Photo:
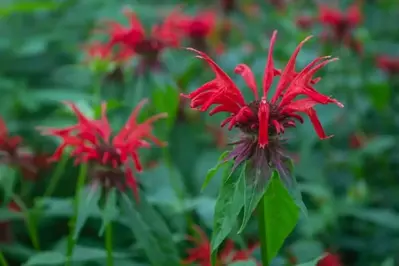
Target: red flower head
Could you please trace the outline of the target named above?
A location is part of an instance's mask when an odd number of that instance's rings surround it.
[[[178,28],[182,32],[183,36],[187,36],[191,40],[192,46],[201,49],[206,49],[207,47],[206,41],[209,36],[215,31],[216,23],[216,13],[211,10],[207,11],[201,12],[194,16],[190,16],[181,14],[176,16],[176,24]]]
[[[122,62],[129,59],[132,55],[132,50],[128,49],[122,49],[117,53],[114,52],[112,48],[107,44],[102,43],[97,41],[96,41],[84,46],[83,48],[87,54],[87,58],[86,61],[90,61],[94,59],[98,59],[100,60],[116,62],[117,63]]]
[[[317,266],[340,266],[342,265],[338,256],[333,254],[328,253],[328,254],[317,263]]]
[[[72,148],[71,156],[75,158],[75,164],[91,162],[96,166],[101,166],[95,172],[97,178],[105,187],[110,186],[115,186],[123,190],[126,184],[138,197],[138,188],[137,183],[130,165],[130,160],[132,160],[136,170],[140,172],[142,169],[138,154],[139,148],[149,148],[150,144],[146,139],[150,140],[159,146],[163,146],[166,144],[156,138],[152,133],[152,123],[159,119],[167,116],[166,112],[151,117],[141,124],[136,121],[139,111],[147,101],[143,99],[133,111],[125,125],[115,136],[111,137],[112,131],[106,116],[106,103],[102,104],[101,118],[98,120],[92,120],[84,116],[80,111],[75,104],[68,102],[64,103],[71,108],[78,118],[78,124],[59,129],[42,129],[43,134],[56,136],[62,139],[62,143],[57,149],[50,159],[52,161],[58,161],[62,155],[65,148],[70,147]],[[124,165],[124,172],[120,169]]]
[[[124,54],[126,49],[131,50],[132,53],[142,56],[144,63],[149,64],[152,66],[157,66],[158,62],[158,56],[163,49],[170,47],[177,47],[180,42],[180,34],[176,31],[175,18],[176,12],[172,12],[169,16],[164,19],[163,23],[153,26],[150,34],[148,34],[134,12],[127,8],[122,11],[129,21],[129,26],[124,26],[114,21],[107,21],[107,31],[110,36],[109,45],[111,47],[119,45]]]
[[[193,227],[199,238],[195,238],[191,236],[189,236],[186,238],[197,246],[187,249],[188,258],[182,261],[183,264],[191,264],[195,262],[202,266],[211,266],[210,256],[211,254],[211,246],[209,241],[205,233],[197,226]],[[218,255],[217,260],[217,265],[223,266],[233,263],[231,262],[245,261],[251,259],[253,251],[258,247],[258,244],[254,245],[247,250],[236,250],[234,246],[234,242],[230,240],[227,240],[224,247]]]
[[[384,56],[384,55],[382,56],[378,56],[376,60],[377,62],[377,66],[381,69],[389,74],[394,74],[399,73],[399,57],[395,58],[395,57]]]
[[[18,136],[9,136],[7,127],[4,121],[0,118],[0,154],[0,158],[2,158],[2,153],[4,153],[9,156],[12,157],[17,155],[17,152],[20,145],[22,141],[22,138]]]
[[[2,119],[0,117],[0,165],[1,163],[18,167],[21,171],[22,177],[28,180],[35,180],[38,176],[38,170],[47,167],[47,164],[45,160],[46,156],[42,154],[35,154],[23,149],[22,145],[22,138],[18,136],[9,136],[7,127]]]
[[[319,6],[319,21],[323,24],[331,29],[331,34],[328,39],[337,42],[345,43],[344,44],[358,52],[362,51],[361,50],[361,46],[359,42],[352,37],[352,30],[358,26],[362,22],[363,18],[360,8],[360,4],[356,3],[351,6],[344,12],[338,9],[322,5]]]
[[[195,39],[204,39],[210,35],[214,29],[216,24],[216,13],[210,10],[210,11],[199,12],[196,16],[190,16],[182,15],[179,19],[178,23],[180,27],[186,36]]]
[[[321,78],[313,78],[314,74],[328,63],[337,59],[328,57],[320,57],[315,59],[299,72],[294,71],[296,58],[302,46],[310,37],[301,42],[295,50],[284,69],[280,71],[275,68],[272,54],[277,32],[274,30],[270,43],[267,61],[262,86],[262,96],[259,97],[254,75],[248,65],[240,64],[235,68],[235,72],[243,77],[244,81],[253,93],[255,100],[247,103],[239,89],[230,77],[208,56],[204,53],[193,49],[188,49],[197,53],[199,58],[205,60],[215,73],[216,78],[206,83],[190,94],[181,96],[191,99],[191,108],[196,108],[203,112],[208,110],[212,105],[216,107],[209,112],[210,116],[220,112],[228,113],[229,117],[222,122],[221,127],[228,125],[229,131],[234,127],[239,128],[242,133],[242,139],[234,144],[238,144],[227,159],[235,158],[236,166],[245,160],[252,158],[256,168],[260,167],[267,172],[271,170],[270,166],[277,169],[284,176],[284,168],[281,163],[287,157],[282,154],[280,143],[280,137],[288,127],[295,127],[297,122],[304,122],[300,114],[308,115],[319,138],[324,139],[331,137],[326,135],[317,116],[314,106],[318,104],[325,104],[334,103],[340,107],[344,106],[334,99],[317,92],[313,87]],[[280,76],[275,94],[268,100],[268,93],[276,76]],[[296,99],[297,96],[304,96],[304,98]]]
[[[296,24],[299,28],[304,29],[308,29],[312,27],[314,22],[314,18],[310,16],[298,16],[296,20]]]

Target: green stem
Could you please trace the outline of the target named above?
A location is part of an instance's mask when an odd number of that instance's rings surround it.
[[[67,162],[68,161],[68,157],[64,155],[63,155],[57,165],[53,175],[50,181],[50,183],[45,192],[43,197],[46,198],[46,197],[50,197],[54,192],[61,178]]]
[[[17,204],[22,211],[23,214],[25,218],[25,221],[31,241],[33,246],[36,250],[40,250],[40,244],[37,230],[36,221],[35,216],[34,218],[35,213],[28,210],[24,203],[18,196],[14,195],[13,197],[13,201]]]
[[[267,248],[267,236],[266,225],[265,208],[265,201],[266,199],[264,195],[258,204],[257,209],[258,229],[258,233],[260,237],[261,247],[261,251],[262,265],[264,266],[268,266],[269,264],[269,260]]]
[[[68,266],[72,265],[71,262],[74,247],[76,243],[76,239],[74,238],[74,234],[75,226],[79,209],[80,197],[80,192],[83,188],[85,184],[85,181],[87,173],[87,164],[81,164],[78,177],[75,194],[74,203],[74,214],[71,219],[69,223],[70,229],[70,233],[68,237],[67,255],[67,259],[66,266]]]
[[[107,266],[113,266],[112,241],[112,236],[113,232],[112,227],[112,222],[110,222],[106,225],[105,232],[105,245],[107,252]]]
[[[0,252],[0,265],[3,266],[9,266],[9,265],[6,259],[5,258],[5,257],[1,251]]]
[[[95,98],[95,103],[97,104],[101,104],[102,98],[102,75],[96,75],[94,81],[93,89],[93,93]]]

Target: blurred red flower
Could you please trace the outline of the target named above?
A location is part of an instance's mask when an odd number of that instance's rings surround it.
[[[70,156],[75,158],[75,164],[91,162],[101,166],[101,170],[97,171],[97,177],[102,184],[106,186],[116,186],[121,189],[125,189],[125,185],[131,188],[138,200],[138,185],[132,169],[130,165],[130,159],[133,161],[136,171],[140,172],[142,168],[138,154],[139,148],[149,148],[150,144],[146,139],[150,140],[158,146],[164,146],[166,143],[159,141],[152,133],[152,123],[159,119],[167,116],[166,112],[151,117],[142,123],[137,123],[136,119],[140,110],[146,102],[146,100],[142,100],[133,111],[125,125],[117,134],[112,137],[112,130],[106,116],[106,105],[104,102],[101,107],[101,118],[98,120],[93,120],[84,116],[75,104],[68,102],[64,103],[71,108],[77,117],[78,124],[59,129],[47,128],[41,129],[43,134],[56,136],[62,139],[62,143],[53,154],[51,158],[52,161],[58,161],[67,147],[73,148]],[[124,172],[119,169],[124,165]]]
[[[318,261],[317,266],[340,266],[342,265],[338,256],[330,253],[328,253],[325,257]]]
[[[315,21],[314,17],[310,16],[302,15],[304,16],[301,16],[297,17],[296,21],[296,25],[300,28],[305,30],[311,28],[313,25]]]
[[[215,28],[216,24],[216,12],[212,10],[206,10],[208,11],[203,11],[194,16],[191,16],[182,14],[178,15],[178,19],[176,21],[177,26],[181,29],[184,35],[189,37],[193,39],[203,39],[208,37],[212,32]]]
[[[22,149],[22,138],[19,136],[10,136],[6,125],[4,121],[0,118],[0,164],[6,164],[12,166],[18,167],[21,171],[22,177],[28,180],[36,180],[38,177],[38,172],[40,169],[44,169],[48,167],[47,158],[46,154],[36,154],[26,150]]]
[[[19,136],[10,136],[8,133],[8,129],[4,121],[0,117],[0,148],[1,154],[4,153],[9,156],[13,157],[17,155],[18,149],[23,139]]]
[[[357,52],[362,52],[362,46],[360,42],[354,38],[352,32],[363,20],[363,16],[361,12],[360,5],[359,3],[353,3],[346,11],[342,11],[336,8],[331,7],[323,4],[319,6],[319,19],[320,23],[324,25],[330,29],[330,31],[326,31],[323,38],[327,41],[333,41],[337,43],[342,43]]]
[[[399,57],[393,57],[382,55],[380,56],[378,56],[376,60],[377,62],[377,66],[384,71],[389,74],[395,74],[399,73]]]
[[[263,81],[263,97],[259,97],[254,75],[249,67],[244,64],[240,64],[235,68],[235,72],[243,77],[244,81],[253,93],[255,100],[247,103],[239,89],[230,77],[205,53],[189,48],[193,52],[198,53],[197,57],[206,61],[217,77],[206,83],[199,88],[187,95],[181,95],[191,100],[191,108],[196,108],[204,113],[212,106],[216,107],[208,113],[212,115],[223,112],[231,115],[221,123],[222,127],[228,124],[229,131],[234,127],[239,128],[242,133],[242,139],[234,144],[238,144],[228,158],[234,158],[237,166],[243,161],[252,158],[257,166],[266,167],[265,171],[271,170],[268,166],[272,165],[278,169],[284,177],[286,169],[280,164],[284,157],[280,144],[280,137],[288,127],[295,127],[297,122],[303,123],[303,118],[299,115],[302,113],[308,116],[316,132],[320,139],[329,138],[324,131],[314,108],[315,105],[334,103],[340,107],[344,107],[340,102],[316,91],[313,87],[321,78],[313,78],[314,74],[330,62],[336,60],[335,58],[321,57],[315,59],[299,72],[295,72],[295,61],[303,45],[309,38],[307,38],[298,45],[285,67],[282,71],[275,69],[273,61],[273,47],[276,39],[277,31],[274,30],[270,43],[268,56]],[[266,98],[275,76],[281,76],[274,95],[270,100]],[[297,96],[305,96],[305,98],[296,99]]]
[[[107,61],[118,62],[122,62],[127,60],[130,59],[133,54],[133,51],[129,49],[121,49],[120,51],[116,52],[112,49],[112,47],[107,44],[102,43],[98,41],[95,41],[84,46],[83,48],[87,54],[86,62],[87,61],[91,62],[90,61],[94,59],[98,59]]]
[[[129,21],[129,25],[127,26],[122,25],[114,21],[106,21],[106,26],[105,31],[109,36],[108,46],[114,48],[118,45],[119,53],[125,56],[136,54],[141,56],[143,61],[142,62],[144,67],[155,67],[159,66],[158,56],[166,48],[177,47],[180,43],[181,34],[176,29],[176,18],[177,12],[173,12],[165,18],[163,22],[153,26],[150,33],[146,32],[146,31],[134,12],[128,8],[124,8],[123,13]]]
[[[191,46],[201,50],[207,50],[207,45],[206,41],[216,29],[216,13],[212,10],[208,10],[206,11],[200,12],[194,16],[191,16],[180,13],[175,15],[175,19],[177,28],[182,34],[182,36],[189,38],[191,42]]]
[[[211,246],[208,238],[204,232],[198,226],[194,226],[193,228],[198,236],[197,238],[191,236],[187,236],[188,241],[189,240],[196,246],[187,250],[188,257],[181,262],[184,264],[190,264],[195,262],[199,265],[204,266],[211,266],[210,256],[211,254]],[[245,261],[251,259],[253,251],[258,247],[258,244],[252,245],[249,249],[245,250],[239,250],[235,249],[233,240],[227,240],[224,247],[218,255],[217,260],[217,265],[224,266],[234,262]]]

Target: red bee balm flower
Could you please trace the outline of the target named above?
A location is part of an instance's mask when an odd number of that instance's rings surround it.
[[[229,131],[234,127],[241,129],[242,139],[234,144],[238,144],[227,159],[235,158],[236,165],[247,159],[253,159],[256,168],[260,167],[268,173],[272,168],[276,168],[283,175],[285,168],[281,163],[287,158],[282,152],[280,145],[280,137],[288,127],[295,127],[297,121],[304,122],[299,113],[308,115],[320,139],[329,138],[324,131],[313,107],[317,104],[326,104],[333,103],[343,108],[341,103],[316,91],[313,87],[321,78],[313,79],[313,75],[328,63],[337,59],[328,57],[320,57],[315,59],[299,72],[295,72],[295,64],[296,58],[302,46],[311,37],[307,38],[298,45],[285,67],[282,71],[275,69],[272,55],[277,32],[274,30],[270,43],[268,55],[263,82],[263,96],[259,97],[254,75],[247,65],[241,64],[235,68],[235,72],[243,77],[244,81],[254,94],[255,100],[249,103],[246,102],[241,92],[232,80],[213,60],[204,53],[190,48],[188,49],[197,53],[199,58],[205,60],[216,74],[216,78],[206,83],[188,95],[181,95],[190,99],[192,108],[197,108],[201,111],[206,111],[212,106],[216,107],[208,113],[212,115],[223,112],[231,115],[221,123],[221,127],[228,125]],[[274,76],[281,76],[277,85],[275,95],[269,100],[267,96],[273,82]],[[297,95],[306,97],[301,99],[296,99]]]
[[[189,16],[181,15],[177,23],[179,23],[181,27],[185,34],[191,38],[205,38],[209,36],[213,31],[216,24],[216,13],[212,11],[206,11],[199,13],[195,16],[191,17]]]
[[[175,18],[175,12],[172,12],[168,17],[164,19],[163,23],[153,26],[152,29],[151,34],[147,34],[143,26],[134,12],[127,8],[122,11],[128,19],[130,23],[128,27],[126,27],[116,22],[112,21],[107,21],[107,31],[110,36],[109,45],[112,47],[116,45],[121,45],[120,49],[123,51],[127,49],[132,51],[135,54],[141,55],[146,65],[155,66],[159,65],[158,56],[162,50],[168,47],[178,47],[180,40],[180,34],[176,31]]]
[[[143,148],[149,148],[150,146],[146,139],[150,140],[159,146],[163,146],[166,144],[156,138],[152,133],[152,123],[159,119],[167,116],[166,112],[151,117],[140,125],[136,120],[139,111],[147,101],[143,99],[133,111],[124,127],[115,136],[111,138],[112,130],[106,116],[106,103],[102,104],[101,118],[98,120],[92,120],[84,116],[79,110],[75,104],[67,102],[64,103],[71,108],[78,118],[78,124],[59,129],[42,129],[43,134],[56,136],[62,139],[62,143],[57,149],[50,160],[55,161],[59,160],[65,148],[69,147],[73,148],[71,156],[75,158],[75,164],[91,162],[101,167],[95,172],[97,178],[106,186],[114,185],[123,190],[126,185],[132,189],[137,198],[138,194],[137,182],[130,164],[130,159],[132,160],[137,171],[143,170],[138,155],[138,149]],[[120,170],[121,165],[125,167],[124,172]],[[122,179],[125,175],[125,180]]]
[[[361,43],[352,36],[352,30],[356,27],[361,23],[363,19],[360,8],[359,4],[356,3],[351,6],[344,12],[334,8],[323,5],[319,5],[319,18],[320,22],[328,27],[330,27],[332,35],[324,34],[327,41],[332,40],[336,42],[341,42],[350,48],[358,52],[362,51]]]
[[[3,120],[0,117],[0,156],[3,152],[11,157],[13,157],[17,155],[18,149],[22,141],[22,138],[18,136],[9,136],[7,127]]]
[[[5,164],[14,166],[18,167],[21,171],[22,175],[25,180],[30,180],[34,181],[37,179],[39,170],[47,167],[46,159],[47,157],[43,154],[35,154],[27,150],[22,147],[22,138],[19,136],[9,136],[8,130],[4,122],[0,117],[0,164]]]
[[[191,46],[204,51],[208,50],[207,40],[211,37],[213,33],[216,33],[216,13],[211,10],[201,12],[194,16],[190,16],[183,14],[176,14],[175,18],[176,24],[177,29],[181,32],[182,36],[187,37],[191,41]]]
[[[208,238],[204,232],[198,226],[194,226],[194,229],[199,238],[195,238],[191,236],[189,236],[186,238],[197,246],[188,249],[188,258],[182,261],[183,264],[191,264],[195,262],[202,266],[211,266],[210,256],[211,254],[211,246]],[[234,246],[234,242],[230,240],[227,240],[224,247],[218,255],[217,258],[217,265],[223,266],[228,265],[234,262],[250,260],[252,258],[252,254],[259,244],[252,245],[249,249],[245,250],[236,250]]]
[[[296,21],[296,25],[300,28],[305,30],[309,29],[313,26],[314,20],[314,18],[313,17],[304,15],[305,16],[301,16],[297,17]]]
[[[128,49],[123,49],[118,52],[119,53],[114,53],[113,49],[108,44],[104,44],[100,42],[93,42],[89,44],[88,44],[83,47],[87,54],[88,59],[87,57],[86,61],[90,61],[94,59],[117,62],[122,62],[126,60],[130,59],[131,55],[132,55],[132,51]]]

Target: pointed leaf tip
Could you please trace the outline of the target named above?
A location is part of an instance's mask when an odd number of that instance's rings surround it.
[[[307,36],[301,43],[302,43],[302,44],[306,42],[315,36],[312,35]]]
[[[189,47],[187,48],[186,49],[186,50],[194,52],[198,54],[200,55],[198,56],[205,56],[207,55],[203,52],[193,48]]]

